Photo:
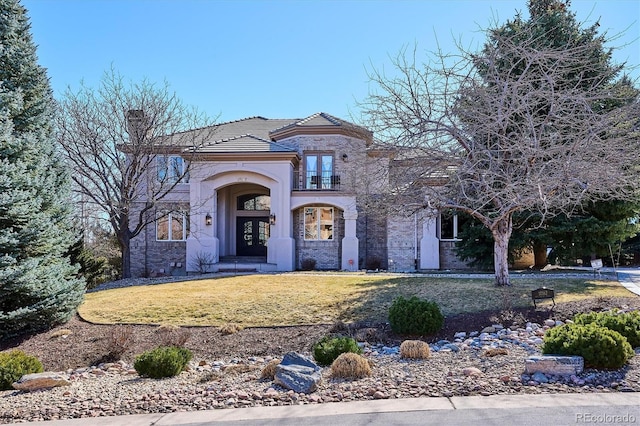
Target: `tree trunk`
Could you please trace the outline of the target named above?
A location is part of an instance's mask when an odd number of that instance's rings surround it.
[[[121,258],[122,278],[131,278],[131,263],[130,240],[129,232],[127,229],[122,235],[118,235],[118,241],[120,246],[121,252]]]
[[[498,286],[510,286],[508,263],[508,250],[509,242],[512,231],[512,223],[511,214],[508,217],[498,222],[496,227],[491,231],[494,239],[494,256],[495,278],[495,284]]]

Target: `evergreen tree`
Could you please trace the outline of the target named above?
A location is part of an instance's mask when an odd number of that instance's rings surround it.
[[[70,212],[70,187],[68,175],[53,142],[52,128],[53,98],[45,70],[37,64],[36,48],[32,40],[26,10],[17,0],[0,0],[0,339],[41,330],[66,321],[71,317],[82,300],[84,291],[84,282],[76,277],[77,268],[71,265],[65,254],[74,241]]]

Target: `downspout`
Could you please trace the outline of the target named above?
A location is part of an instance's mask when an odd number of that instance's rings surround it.
[[[414,268],[417,272],[418,268],[418,229],[417,212],[418,211],[414,212]]]

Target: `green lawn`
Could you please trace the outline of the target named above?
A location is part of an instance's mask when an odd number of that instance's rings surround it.
[[[437,302],[445,315],[484,310],[499,310],[511,307],[531,305],[531,290],[544,286],[555,289],[557,303],[584,298],[634,295],[615,281],[601,281],[571,278],[514,278],[512,288],[495,287],[491,279],[459,279],[448,277],[411,277],[396,275],[308,274],[288,273],[283,274],[248,275],[140,286],[89,293],[78,312],[85,320],[96,323],[134,323],[219,326],[223,324],[234,323],[245,327],[256,326],[292,325],[361,321],[386,321],[388,309],[394,299],[401,295],[407,297],[414,295]]]

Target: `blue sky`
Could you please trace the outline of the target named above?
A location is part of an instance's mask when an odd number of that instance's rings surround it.
[[[368,90],[367,67],[389,68],[389,57],[405,45],[417,43],[420,50],[433,50],[438,43],[446,50],[452,50],[452,39],[461,39],[466,46],[477,46],[485,39],[479,31],[496,19],[501,22],[513,17],[518,10],[526,13],[526,0],[337,1],[153,0],[22,0],[28,11],[41,65],[47,68],[55,96],[59,98],[67,87],[77,88],[83,79],[86,85],[95,86],[105,71],[113,65],[127,80],[138,81],[145,77],[153,82],[167,82],[184,102],[224,121],[259,115],[271,118],[300,118],[322,111],[348,119],[351,113],[357,116],[356,100],[364,100]],[[640,0],[573,0],[571,8],[581,20],[591,23],[600,18],[601,28],[613,36],[626,30],[626,35],[612,42],[612,46],[626,46],[615,54],[616,61],[640,66]],[[640,70],[636,69],[631,74],[638,78]]]

